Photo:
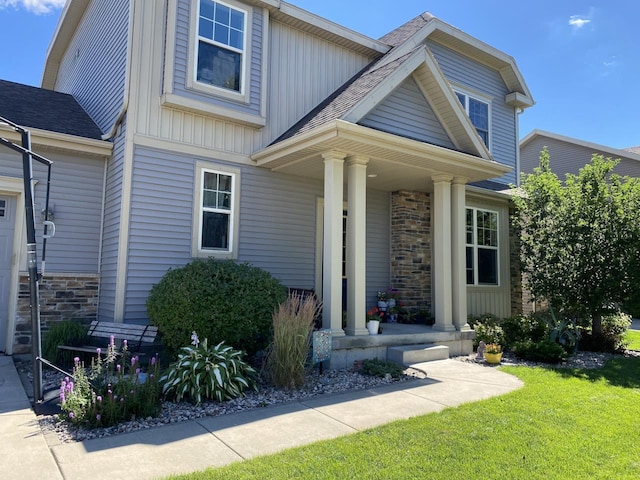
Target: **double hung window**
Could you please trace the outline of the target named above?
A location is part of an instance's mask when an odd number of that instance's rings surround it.
[[[199,251],[230,253],[233,249],[235,212],[235,174],[212,170],[201,169],[199,217],[199,242],[198,247]]]
[[[490,129],[490,122],[489,103],[473,97],[465,93],[455,91],[456,95],[467,113],[478,134],[481,138],[487,147],[489,147]]]
[[[498,212],[471,208],[466,208],[466,277],[468,285],[499,285],[498,264]]]
[[[243,92],[243,78],[246,44],[246,12],[221,2],[209,0],[199,0],[197,52],[196,78],[198,82],[220,88],[237,92]]]

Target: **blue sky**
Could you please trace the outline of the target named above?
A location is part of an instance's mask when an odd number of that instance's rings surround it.
[[[537,103],[520,116],[520,137],[536,128],[616,148],[622,148],[640,145],[640,98],[637,87],[640,76],[640,0],[538,0],[534,2],[517,2],[505,0],[368,0],[290,0],[293,4],[368,36],[377,38],[421,13],[428,11],[441,19],[514,57]],[[0,28],[4,51],[0,59],[0,79],[39,86],[46,52],[65,0],[0,0]]]

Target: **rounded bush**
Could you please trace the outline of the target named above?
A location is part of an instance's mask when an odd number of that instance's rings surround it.
[[[201,338],[207,338],[212,345],[223,342],[250,355],[267,347],[272,331],[271,321],[273,312],[287,296],[287,289],[266,271],[246,264],[238,264],[232,261],[222,261],[211,258],[206,260],[196,260],[183,267],[169,270],[157,285],[153,285],[146,303],[147,313],[152,324],[157,325],[163,342],[170,354],[175,354],[181,348],[189,344],[192,332],[196,331]]]

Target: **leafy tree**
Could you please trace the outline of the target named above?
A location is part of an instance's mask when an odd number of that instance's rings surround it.
[[[514,198],[516,209],[514,224],[521,237],[521,267],[527,278],[527,284],[534,298],[548,300],[555,308],[575,318],[591,321],[593,336],[602,335],[602,316],[631,296],[634,286],[640,285],[640,184],[638,179],[620,176],[611,172],[618,161],[594,154],[590,163],[584,166],[577,175],[567,174],[565,184],[550,170],[548,150],[541,151],[540,164],[532,174],[522,174],[522,194]]]

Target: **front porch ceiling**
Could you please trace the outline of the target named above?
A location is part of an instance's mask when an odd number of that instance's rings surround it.
[[[498,177],[510,171],[511,167],[453,150],[379,131],[341,120],[335,120],[312,130],[270,146],[252,155],[252,159],[261,167],[268,168],[273,171],[322,180],[324,176],[324,167],[322,154],[331,151],[340,152],[348,156],[355,155],[369,158],[367,169],[367,187],[378,190],[391,191],[402,189],[421,191],[430,191],[432,187],[432,176],[441,174],[464,178],[469,182],[473,182]]]

